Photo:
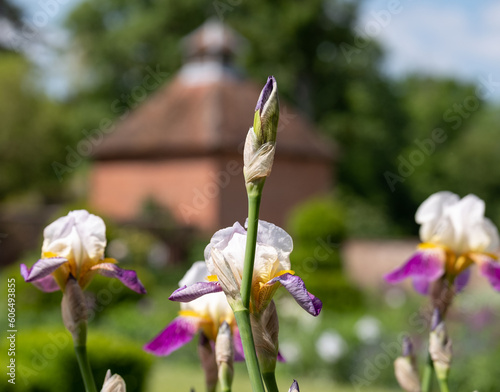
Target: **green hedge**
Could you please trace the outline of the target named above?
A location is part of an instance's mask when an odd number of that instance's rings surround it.
[[[63,329],[41,329],[20,330],[17,336],[16,359],[17,370],[16,379],[16,391],[23,392],[84,392],[83,384],[74,353],[72,340],[68,332]],[[121,336],[91,333],[88,342],[88,354],[98,390],[101,388],[107,370],[111,369],[112,373],[118,373],[124,378],[127,385],[127,391],[142,391],[152,361],[151,357],[142,350],[141,344],[132,341]]]

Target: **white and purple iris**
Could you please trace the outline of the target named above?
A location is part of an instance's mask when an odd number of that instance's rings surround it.
[[[497,261],[498,257],[494,254],[499,246],[499,237],[497,229],[491,221],[484,217],[485,202],[474,195],[470,194],[461,199],[457,195],[446,191],[433,194],[424,201],[417,211],[415,216],[416,222],[420,224],[420,237],[422,241],[416,253],[401,267],[386,275],[385,279],[390,283],[397,283],[412,276],[415,290],[422,294],[428,294],[430,283],[444,277],[455,283],[458,292],[465,286],[469,278],[470,272],[469,265],[477,264],[482,275],[488,279],[494,289],[500,291],[500,265]]]
[[[90,213],[85,210],[70,211],[67,216],[61,217],[46,227],[44,231],[44,239],[42,247],[42,257],[30,268],[23,264],[20,265],[21,274],[25,280],[45,292],[51,292],[60,289],[64,291],[67,282],[70,277],[75,278],[83,290],[90,282],[94,275],[98,273],[107,277],[119,279],[124,285],[137,292],[143,294],[147,292],[134,271],[122,269],[115,265],[116,260],[111,258],[105,258],[104,253],[106,245],[105,224],[101,218]]]
[[[293,248],[292,238],[282,229],[270,223],[259,220],[250,303],[250,312],[254,314],[260,314],[268,305],[277,289],[282,285],[294,298],[299,305],[309,313],[316,317],[320,313],[322,306],[322,302],[307,291],[303,280],[291,271],[289,256]],[[212,275],[209,282],[199,282],[189,286],[185,285],[174,292],[171,296],[171,300],[182,302],[187,302],[209,293],[224,291],[228,301],[233,306],[238,302],[243,270],[246,241],[246,230],[238,222],[231,227],[220,230],[215,233],[205,251],[205,260],[209,271]]]
[[[225,295],[220,292],[198,298],[192,301],[181,304],[181,310],[178,317],[173,320],[163,331],[150,342],[145,345],[144,349],[149,352],[159,356],[165,356],[176,350],[191,341],[196,334],[200,331],[210,342],[215,342],[220,328],[224,322],[227,322],[232,332],[236,360],[243,360],[243,350],[240,336],[235,321],[233,312],[226,299]],[[180,286],[195,284],[205,281],[209,274],[205,262],[200,261],[194,263],[179,283]]]

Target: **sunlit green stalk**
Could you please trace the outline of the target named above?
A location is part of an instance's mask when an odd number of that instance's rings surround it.
[[[258,226],[259,210],[264,182],[264,179],[255,184],[254,183],[247,185],[248,201],[248,221],[246,245],[242,282],[240,291],[243,305],[246,309],[249,309],[251,293],[255,256],[257,237]]]
[[[86,345],[82,345],[78,346],[75,345],[75,351],[80,370],[83,379],[86,392],[97,392],[94,380],[90,366],[87,354],[87,350]]]
[[[423,375],[422,384],[422,392],[429,392],[431,391],[432,381],[434,371],[434,367],[432,359],[430,355],[429,353]]]
[[[448,383],[447,377],[446,379],[438,379],[438,381],[440,389],[441,392],[449,392]]]
[[[248,218],[247,237],[242,282],[240,292],[242,300],[241,309],[235,309],[233,308],[240,333],[244,350],[246,363],[252,386],[254,392],[263,392],[265,391],[260,370],[253,337],[250,320],[250,302],[252,283],[257,237],[259,210],[264,180],[255,183],[247,184],[248,202]]]
[[[235,316],[238,326],[243,346],[247,368],[249,375],[253,391],[256,392],[265,392],[264,386],[262,380],[257,356],[256,354],[250,321],[250,314],[248,309],[234,310]]]
[[[219,369],[220,392],[232,392],[231,386],[232,384],[232,369],[230,369],[228,364],[226,363],[221,363]]]
[[[264,382],[267,390],[267,392],[279,392],[278,386],[276,381],[275,372],[264,372],[263,375]]]

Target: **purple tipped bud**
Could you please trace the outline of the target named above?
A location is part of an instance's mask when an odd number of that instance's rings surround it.
[[[279,103],[277,87],[277,83],[274,77],[270,76],[260,94],[255,110],[253,130],[256,136],[258,145],[260,146],[266,143],[275,143],[279,117]]]
[[[404,336],[403,338],[402,347],[402,356],[405,357],[409,357],[413,356],[414,351],[413,350],[413,345],[411,340],[408,336]]]
[[[273,86],[276,82],[274,76],[269,76],[267,80],[266,84],[262,90],[257,103],[256,106],[255,111],[260,110],[261,110],[269,98],[273,89]]]
[[[300,392],[298,382],[295,380],[294,380],[288,392]]]
[[[434,331],[437,327],[442,321],[442,317],[440,312],[438,308],[435,308],[432,316],[431,323],[431,331]]]

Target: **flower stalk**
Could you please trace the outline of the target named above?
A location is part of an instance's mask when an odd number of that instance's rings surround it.
[[[81,374],[83,379],[86,392],[97,392],[95,384],[87,354],[87,349],[86,345],[78,345],[80,346],[75,345],[75,352],[79,366]]]
[[[452,343],[448,336],[445,324],[441,317],[438,309],[435,309],[432,321],[432,325],[429,340],[429,353],[433,363],[435,372],[441,392],[448,392],[448,378],[452,356]]]
[[[263,373],[263,377],[267,390],[267,392],[277,392],[279,391],[276,380],[275,374],[274,370],[273,372],[265,372]]]
[[[242,309],[234,310],[235,317],[237,322],[240,334],[245,355],[245,359],[253,391],[256,392],[265,392],[264,386],[261,375],[251,328],[250,319],[250,314],[248,309]]]
[[[250,306],[250,302],[255,256],[257,237],[259,211],[262,194],[263,183],[256,185],[247,186],[248,194],[248,223],[245,254],[243,276],[241,287],[241,295],[243,306],[248,310]]]
[[[241,336],[247,365],[254,392],[264,391],[264,387],[255,348],[250,319],[250,304],[257,238],[260,205],[264,183],[271,170],[274,156],[277,127],[279,116],[279,106],[276,81],[273,77],[269,77],[261,93],[256,106],[253,126],[248,133],[244,151],[244,174],[248,198],[248,222],[246,244],[242,279],[240,291],[241,297],[241,310],[233,308]],[[268,391],[277,391],[277,387]]]
[[[84,383],[86,392],[96,392],[96,387],[88,359],[86,346],[87,334],[87,309],[84,294],[76,279],[71,274],[66,283],[61,306],[63,322],[67,330],[71,333],[74,344],[75,352]]]
[[[432,379],[434,372],[434,367],[432,359],[429,353],[426,363],[426,367],[425,365],[422,381],[422,392],[429,392],[431,391],[432,383]]]
[[[219,330],[215,345],[216,359],[218,370],[218,377],[221,388],[221,392],[231,392],[234,373],[233,363],[234,359],[233,343],[233,339],[229,324],[227,322],[223,322]]]

